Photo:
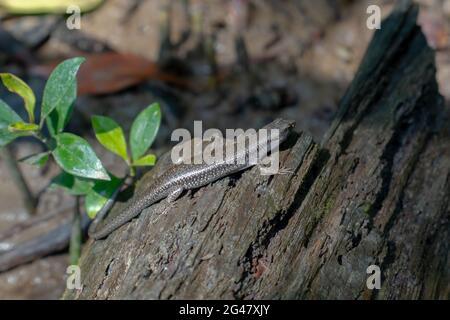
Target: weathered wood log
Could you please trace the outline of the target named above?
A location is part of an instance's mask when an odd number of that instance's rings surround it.
[[[176,207],[160,215],[167,203],[161,202],[143,211],[139,218],[117,230],[105,240],[88,243],[81,260],[83,290],[65,292],[65,298],[100,299],[116,298],[159,299],[194,298],[234,298],[238,299],[287,298],[367,299],[449,298],[449,263],[450,145],[449,120],[437,88],[433,53],[416,23],[417,7],[403,0],[374,36],[358,72],[340,105],[340,111],[320,147],[305,132],[294,136],[285,144],[280,157],[282,166],[294,170],[292,175],[261,176],[257,168],[216,182],[178,200]],[[382,274],[380,290],[368,290],[366,269],[372,264],[379,265]],[[166,167],[168,161],[163,161],[144,177],[142,184],[147,184]],[[111,215],[118,214],[125,204],[118,203]]]
[[[0,273],[41,258],[46,256],[60,252],[68,247],[72,229],[73,219],[73,205],[66,208],[61,208],[55,212],[44,215],[40,215],[24,222],[19,223],[7,231],[0,235]],[[84,213],[81,220],[82,230],[86,232],[90,221],[89,217]]]

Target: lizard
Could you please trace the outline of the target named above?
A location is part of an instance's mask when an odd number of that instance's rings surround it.
[[[199,164],[176,164],[171,166],[154,181],[151,186],[145,188],[136,194],[124,210],[103,227],[97,230],[97,225],[112,205],[113,201],[106,203],[97,215],[88,232],[89,236],[96,240],[104,238],[114,231],[140,214],[142,210],[167,197],[167,202],[170,204],[177,200],[184,191],[196,189],[204,186],[237,172],[245,170],[257,164],[249,160],[252,156],[256,156],[257,161],[261,161],[268,153],[278,149],[279,145],[286,140],[295,124],[295,121],[280,119],[279,118],[262,128],[268,130],[275,129],[279,129],[279,134],[275,141],[271,141],[271,136],[269,135],[263,139],[257,139],[255,143],[246,145],[242,150],[238,150],[234,155],[232,161],[225,160],[210,164],[205,163]],[[115,193],[116,196],[120,188],[119,187]],[[268,152],[259,152],[261,149]],[[113,195],[110,199],[115,199]]]

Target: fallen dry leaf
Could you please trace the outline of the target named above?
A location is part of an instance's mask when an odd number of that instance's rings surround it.
[[[149,79],[155,79],[159,80],[183,87],[188,87],[188,81],[172,74],[161,72],[157,64],[139,56],[132,54],[126,54],[111,52],[93,54],[85,56],[86,60],[82,65],[78,73],[78,95],[85,95],[90,94],[94,95],[109,94],[120,91],[138,84]],[[44,65],[34,66],[31,71],[36,74],[48,77],[52,71],[61,60]]]

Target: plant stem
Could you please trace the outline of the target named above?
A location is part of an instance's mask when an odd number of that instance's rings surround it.
[[[129,166],[129,174],[132,178],[133,177],[136,175],[136,170],[134,166],[130,165]]]
[[[82,232],[81,227],[80,198],[78,195],[76,198],[76,205],[72,222],[72,226],[70,242],[69,248],[70,264],[73,265],[78,265],[79,260],[81,253]]]
[[[54,143],[53,139],[49,139],[43,135],[41,131],[39,131],[33,133],[33,136],[45,145],[48,150],[51,151],[54,147],[55,141]]]
[[[33,195],[27,184],[13,155],[10,146],[6,146],[1,152],[12,178],[20,192],[24,206],[28,213],[32,216],[36,211],[37,199]]]

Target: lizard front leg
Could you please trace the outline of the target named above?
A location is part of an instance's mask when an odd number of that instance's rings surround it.
[[[271,160],[273,159],[269,156],[264,158],[257,164],[261,175],[266,175],[270,176],[273,175],[277,175],[294,174],[295,170],[290,168],[282,167],[281,168],[277,166],[275,170],[269,166]]]

